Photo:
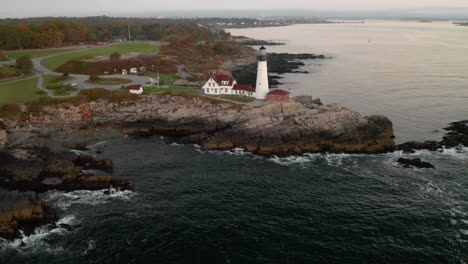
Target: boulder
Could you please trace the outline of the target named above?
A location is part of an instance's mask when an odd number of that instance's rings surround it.
[[[411,159],[400,158],[397,162],[402,165],[403,165],[403,168],[414,168],[412,167],[419,168],[426,168],[435,169],[435,166],[432,164],[428,162],[425,162],[418,158],[416,159]]]
[[[19,230],[23,230],[26,236],[33,233],[36,227],[48,224],[58,220],[58,216],[55,210],[45,205],[45,204],[36,194],[29,192],[23,193],[16,191],[7,191],[0,188],[0,238],[9,239],[13,239],[19,237]]]

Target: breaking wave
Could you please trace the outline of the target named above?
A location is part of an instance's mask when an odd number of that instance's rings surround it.
[[[74,231],[68,231],[67,229],[60,227],[61,223],[72,227],[78,223],[77,218],[73,215],[69,215],[64,217],[55,223],[56,227],[52,229],[49,228],[48,225],[42,226],[35,229],[33,234],[26,236],[23,231],[20,230],[20,238],[11,241],[0,239],[0,248],[3,250],[13,249],[20,252],[43,251],[47,251],[53,253],[63,251],[63,248],[59,246],[52,248],[46,239],[52,236],[63,236],[68,234]]]
[[[52,204],[62,210],[66,210],[71,206],[75,204],[98,205],[107,203],[113,200],[130,200],[135,194],[134,192],[126,190],[124,191],[113,188],[107,190],[90,191],[84,190],[80,190],[68,193],[57,191],[53,191],[49,192],[45,195],[44,199],[47,203]]]

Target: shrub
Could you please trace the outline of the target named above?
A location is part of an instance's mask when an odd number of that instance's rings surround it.
[[[106,98],[108,98],[110,95],[111,91],[107,90],[103,88],[96,88],[94,89],[88,89],[82,90],[81,89],[80,94],[85,96],[88,100],[95,101],[99,99]]]
[[[17,104],[9,104],[1,107],[0,108],[0,117],[4,118],[13,119],[18,119],[21,117],[22,113],[22,112],[20,108]]]
[[[76,97],[56,98],[44,97],[25,103],[25,104],[28,108],[30,112],[34,113],[41,112],[45,106],[55,105],[68,103],[76,106],[78,105],[86,102],[83,97],[75,96]]]
[[[115,53],[112,53],[109,57],[111,61],[119,60],[121,58],[121,54],[117,52],[113,52]]]
[[[89,80],[92,81],[99,81],[100,79],[100,77],[96,75],[90,75]]]
[[[46,95],[47,93],[46,92],[42,90],[39,90],[35,92],[35,94],[42,95]]]
[[[4,78],[8,78],[18,76],[22,73],[17,69],[16,68],[4,67],[0,66],[0,79]]]

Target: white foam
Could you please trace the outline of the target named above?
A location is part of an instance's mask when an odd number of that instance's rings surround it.
[[[87,147],[90,148],[94,148],[98,146],[104,145],[112,141],[110,140],[104,140],[106,141],[101,141]]]
[[[20,238],[15,239],[11,241],[0,239],[0,247],[5,248],[14,249],[19,251],[44,250],[51,252],[63,251],[62,247],[51,248],[49,244],[44,239],[48,237],[53,234],[58,235],[65,235],[70,232],[65,229],[60,227],[59,224],[66,224],[71,226],[77,222],[75,215],[70,215],[64,217],[56,222],[57,227],[53,229],[49,230],[47,225],[39,227],[35,229],[33,234],[26,236],[22,230],[20,230]]]
[[[96,248],[96,242],[93,240],[89,240],[88,243],[88,247],[84,250],[82,254],[83,256],[88,254],[88,252]]]
[[[107,203],[112,200],[116,199],[123,200],[130,200],[135,194],[134,192],[126,190],[126,191],[117,190],[117,189],[112,188],[108,190],[91,191],[81,190],[67,193],[58,191],[52,191],[47,193],[44,198],[45,201],[54,205],[62,210],[66,210],[71,206],[75,204],[98,205]],[[104,193],[109,190],[109,195]]]
[[[71,152],[79,156],[82,155],[89,155],[89,151],[76,150],[74,149],[69,151],[71,151]]]
[[[464,229],[460,229],[459,231],[464,235],[468,236],[468,230]]]

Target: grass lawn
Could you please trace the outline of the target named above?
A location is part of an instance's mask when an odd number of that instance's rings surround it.
[[[47,88],[53,91],[54,95],[59,96],[69,95],[70,93],[78,90],[79,89],[69,86],[64,86],[60,84],[63,82],[70,82],[76,79],[73,77],[68,77],[52,75],[47,75],[43,77],[44,79],[43,85]]]
[[[108,56],[113,53],[117,52],[123,55],[134,52],[143,53],[155,52],[160,50],[159,42],[154,42],[148,41],[146,42],[142,42],[124,43],[116,45],[108,46],[86,50],[80,50],[52,57],[47,59],[43,61],[43,64],[50,69],[55,70],[60,66],[68,61],[80,58],[87,55],[94,57],[99,56]]]
[[[11,104],[22,103],[41,97],[45,95],[37,94],[41,92],[41,91],[37,89],[37,84],[38,78],[26,80],[16,82],[9,84],[0,85],[0,106],[7,104]]]
[[[120,78],[101,78],[101,79],[94,81],[89,81],[91,80],[86,81],[87,83],[103,85],[112,85],[127,84],[132,82],[131,80]]]
[[[246,97],[230,95],[222,95],[221,98],[229,100],[238,102],[247,103],[254,101],[255,99],[250,97]]]
[[[44,76],[43,77],[44,81],[43,84],[46,88],[51,89],[53,89],[61,85],[60,84],[60,83],[65,82],[70,82],[76,79],[73,77],[67,77],[55,75],[46,75]]]
[[[11,77],[11,78],[0,79],[0,84],[7,82],[9,82],[23,79],[28,78],[34,75],[32,74],[28,75],[22,76]]]
[[[144,87],[144,92],[147,93],[152,93],[169,92],[184,92],[193,93],[197,93],[196,91],[190,90],[181,89],[173,88],[159,88],[159,89],[156,87]]]
[[[23,55],[30,56],[31,58],[47,56],[50,55],[73,50],[74,49],[51,49],[43,50],[39,49],[37,50],[33,50],[13,51],[9,51],[3,52],[10,58],[16,58]]]
[[[160,80],[160,85],[164,85],[171,84],[175,81],[181,78],[179,78],[179,77],[167,74],[159,74]],[[158,73],[147,73],[149,74],[145,74],[145,76],[150,77],[156,79],[158,75],[156,74]]]

